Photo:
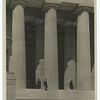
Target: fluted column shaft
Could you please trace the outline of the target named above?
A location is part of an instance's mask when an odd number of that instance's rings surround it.
[[[48,85],[48,89],[58,89],[58,52],[57,37],[57,21],[56,10],[54,8],[50,8],[48,11],[47,13],[46,11],[45,18],[45,42],[44,40],[45,44],[45,49],[44,53],[45,63],[45,77],[47,80]]]
[[[91,79],[90,81],[91,75],[91,70],[90,55],[90,38],[89,23],[89,15],[87,11],[83,11],[78,17],[77,24],[77,89],[88,90],[91,88]]]
[[[24,25],[25,27],[24,18],[24,10],[23,6],[18,4],[13,10],[12,17],[13,17],[12,20],[12,38],[13,42],[12,47],[12,67],[10,69],[11,72],[15,72],[16,78],[16,87],[17,89],[21,88],[25,88],[26,86],[26,65],[25,61],[26,63],[25,48],[25,29]]]

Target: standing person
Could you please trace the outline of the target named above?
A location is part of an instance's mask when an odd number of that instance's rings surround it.
[[[41,87],[41,80],[39,78],[37,81],[37,86],[39,90]]]
[[[47,80],[46,78],[44,81],[45,92],[46,91],[48,87]]]
[[[75,88],[73,86],[73,81],[71,79],[69,86],[70,84],[70,89],[71,89]]]

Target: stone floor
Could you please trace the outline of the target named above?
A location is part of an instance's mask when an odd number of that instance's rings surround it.
[[[22,90],[18,90],[16,93],[16,100],[42,100],[40,99],[45,100],[52,100],[50,99],[55,100],[95,100],[95,95],[94,91],[87,91],[73,90],[61,90],[51,91],[47,91],[35,89],[24,89]]]

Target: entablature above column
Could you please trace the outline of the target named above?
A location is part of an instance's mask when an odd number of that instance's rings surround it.
[[[45,3],[42,8],[43,11],[47,11],[51,8],[55,9],[56,11],[58,8],[58,4],[52,3]]]
[[[74,3],[64,2],[44,2],[44,3],[41,8],[44,10],[47,10],[52,7],[53,8],[60,11],[71,11],[71,12],[75,10],[78,6],[78,3]],[[46,0],[48,1],[50,0]],[[51,1],[52,1],[53,0],[51,0]]]
[[[26,1],[24,0],[12,0],[11,4],[10,2],[10,6],[13,10],[17,5],[21,5],[23,7],[27,6],[26,5]]]
[[[51,7],[57,7],[58,10],[71,11],[73,11],[78,5],[78,3],[64,2],[63,0],[63,2],[60,0],[11,0],[13,1],[9,1],[11,2],[7,4],[11,4],[11,7],[14,7],[19,4],[22,5],[24,5],[26,7],[32,7],[37,8],[41,8],[41,9],[47,7],[48,5],[48,7],[53,6]],[[57,6],[55,6],[55,5],[56,5]],[[45,7],[44,7],[44,6],[45,6]]]
[[[94,8],[93,7],[83,6],[79,6],[74,12],[74,14],[78,15],[82,13],[83,11],[87,11],[89,13],[94,13]]]
[[[81,4],[81,0],[80,2],[77,0],[75,1],[77,2],[70,0],[9,0],[9,3],[7,0],[7,5],[11,4],[10,3],[14,5],[12,6],[15,6],[19,4],[24,5],[26,7],[42,8],[43,8],[44,5],[48,4],[52,5],[51,4],[55,5],[54,4],[58,5],[57,6],[58,11],[59,10],[70,11],[74,11],[78,8],[82,8],[82,7],[86,6],[92,9],[94,8],[93,5],[89,4],[88,5],[89,2],[86,3],[88,4],[84,3],[86,4]]]

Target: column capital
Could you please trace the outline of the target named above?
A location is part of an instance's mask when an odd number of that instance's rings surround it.
[[[52,3],[47,3],[46,5],[45,3],[42,9],[42,10],[47,12],[50,8],[52,8],[56,10],[58,9],[58,4]]]
[[[10,5],[10,6],[13,10],[17,5],[21,5],[23,8],[25,6],[26,2],[25,0],[12,0],[12,1]]]
[[[93,8],[86,6],[80,6],[80,8],[79,6],[77,10],[76,8],[76,12],[75,10],[74,14],[79,15],[84,11],[89,12],[87,13],[93,12]]]

